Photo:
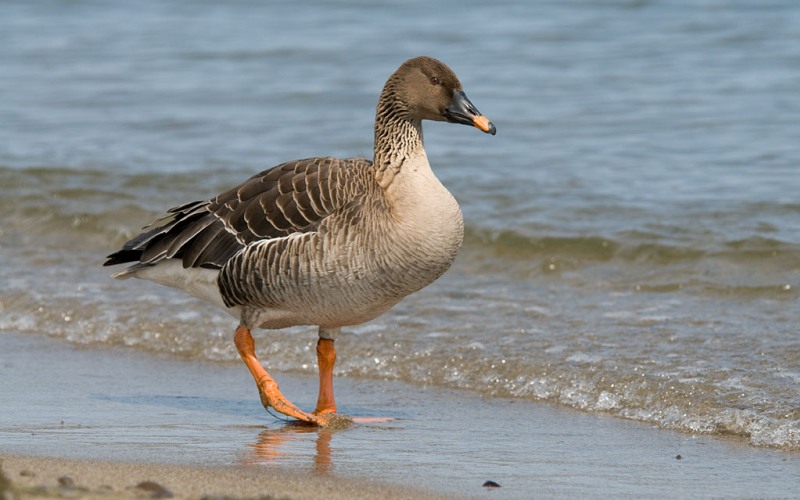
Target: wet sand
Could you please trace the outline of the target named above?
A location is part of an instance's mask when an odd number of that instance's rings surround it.
[[[78,498],[235,498],[350,499],[354,498],[419,499],[453,498],[380,482],[354,479],[336,479],[305,475],[284,470],[265,470],[261,467],[250,466],[222,467],[129,463],[55,458],[3,456],[1,466],[9,485],[6,489],[21,498]]]
[[[738,440],[665,431],[637,423],[521,401],[481,398],[468,393],[375,380],[336,379],[337,399],[341,411],[360,416],[382,416],[394,419],[386,424],[359,425],[337,431],[311,429],[281,422],[263,411],[248,371],[237,364],[200,362],[105,346],[78,348],[56,339],[0,332],[0,457],[5,474],[23,495],[80,495],[153,496],[157,490],[138,491],[134,486],[146,480],[158,484],[177,497],[380,498],[425,498],[437,495],[485,498],[573,497],[793,497],[800,491],[800,454],[754,448]],[[303,408],[314,407],[317,383],[314,376],[275,373],[283,391]],[[61,477],[70,477],[73,487],[58,484]],[[501,488],[483,488],[485,481],[495,481]]]

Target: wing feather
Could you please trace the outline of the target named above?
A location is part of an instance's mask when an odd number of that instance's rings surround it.
[[[110,255],[104,265],[127,263],[155,264],[169,258],[181,258],[184,267],[209,267],[220,268],[232,257],[251,242],[284,237],[294,233],[313,232],[327,216],[345,206],[374,180],[371,162],[363,159],[311,158],[282,164],[257,174],[238,186],[224,192],[209,200],[189,202],[170,209],[167,216],[144,228],[143,232],[126,242],[120,250]]]

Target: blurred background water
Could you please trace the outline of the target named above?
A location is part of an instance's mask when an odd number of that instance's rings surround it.
[[[498,126],[495,138],[466,127],[426,122],[426,148],[435,171],[463,206],[467,234],[463,251],[450,273],[376,321],[350,329],[341,339],[337,375],[466,389],[484,396],[540,400],[691,432],[740,435],[759,446],[800,450],[800,337],[798,333],[800,272],[800,5],[793,1],[586,1],[413,2],[314,1],[275,5],[252,1],[103,2],[53,1],[0,3],[0,330],[58,337],[82,345],[113,344],[204,360],[240,362],[231,341],[235,320],[177,292],[148,283],[112,281],[102,258],[171,206],[216,194],[258,171],[287,160],[318,155],[371,157],[374,107],[384,81],[404,59],[418,55],[436,56],[455,69],[473,103]],[[314,328],[258,333],[258,352],[269,369],[314,373]]]

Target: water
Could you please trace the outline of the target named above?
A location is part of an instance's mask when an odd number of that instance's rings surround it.
[[[264,6],[256,2],[138,2],[134,5],[93,2],[4,2],[0,8],[0,76],[0,330],[58,337],[80,345],[113,344],[197,359],[239,362],[230,338],[236,322],[177,292],[148,283],[112,281],[102,259],[168,207],[214,194],[267,167],[286,160],[317,155],[371,156],[373,108],[384,80],[403,60],[422,53],[438,57],[456,69],[472,102],[498,126],[495,138],[463,126],[426,123],[426,146],[435,171],[461,203],[468,228],[463,252],[449,273],[378,320],[348,330],[339,343],[338,376],[392,380],[563,405],[695,433],[738,435],[757,446],[800,450],[800,301],[800,146],[800,8],[796,3],[611,1],[455,3],[432,10],[422,1],[393,6],[353,1]],[[271,370],[314,373],[313,328],[258,333],[258,353]]]
[[[341,478],[365,478],[405,485],[462,499],[530,499],[532,491],[545,498],[609,498],[791,498],[800,487],[800,454],[750,447],[738,439],[663,431],[636,422],[510,398],[486,398],[475,393],[439,387],[420,387],[401,382],[339,377],[335,385],[342,410],[362,416],[392,416],[391,422],[362,424],[338,430],[289,425],[269,417],[261,408],[249,375],[239,364],[202,362],[119,347],[65,346],[65,342],[45,336],[4,333],[0,353],[0,379],[7,384],[0,393],[0,452],[6,477],[16,477],[14,456],[49,456],[117,462],[183,464],[214,467],[257,466],[259,475],[268,474],[279,481],[297,474],[324,478],[327,488],[335,488]],[[314,405],[316,374],[280,374],[281,389],[300,405]],[[143,475],[180,495],[180,487],[166,477],[139,472],[129,484],[135,484]],[[230,490],[207,487],[190,495],[195,499],[209,494],[235,496]],[[346,498],[376,498],[380,493],[373,487]],[[288,496],[330,499],[330,495],[307,493]],[[500,483],[500,490],[481,487],[487,479]],[[24,466],[37,473],[37,484],[42,483],[41,466]],[[81,485],[80,475],[70,466],[67,471]],[[277,491],[259,491],[283,499]],[[185,475],[208,476],[208,470]],[[49,367],[43,371],[31,359]],[[47,466],[53,481],[59,476]]]

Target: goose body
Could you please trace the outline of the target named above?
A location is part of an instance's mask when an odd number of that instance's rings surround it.
[[[105,265],[134,263],[113,277],[121,279],[135,277],[174,287],[226,309],[241,321],[235,337],[240,353],[256,379],[263,404],[305,421],[326,425],[336,410],[327,372],[332,370],[333,340],[341,327],[366,322],[385,312],[406,296],[430,284],[452,265],[463,240],[463,218],[456,200],[434,175],[423,147],[421,120],[428,119],[466,123],[493,135],[496,129],[468,101],[455,74],[444,63],[423,56],[405,62],[388,80],[377,104],[374,160],[320,157],[288,162],[263,171],[238,186],[208,200],[189,203],[174,208],[110,256]],[[313,415],[298,410],[281,395],[251,351],[251,328],[275,329],[298,325],[319,325],[320,399]]]

